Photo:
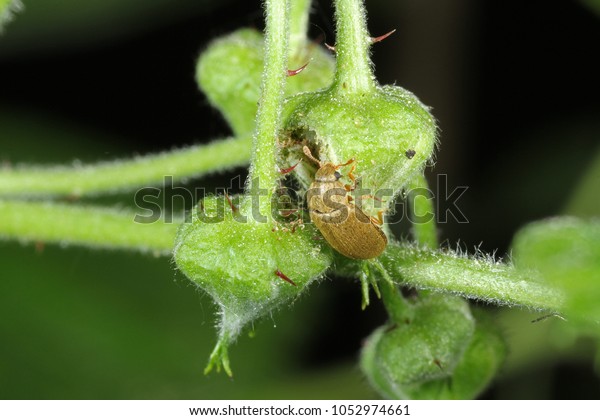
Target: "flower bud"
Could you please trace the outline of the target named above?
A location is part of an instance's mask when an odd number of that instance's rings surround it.
[[[361,367],[371,383],[384,397],[395,399],[462,399],[473,398],[484,389],[497,372],[506,352],[504,344],[497,331],[484,316],[476,322],[469,310],[468,303],[460,298],[441,295],[429,295],[419,300],[411,307],[404,324],[385,326],[378,329],[369,337],[361,355]]]
[[[177,266],[187,277],[212,297],[220,309],[220,341],[208,367],[222,362],[228,374],[227,345],[235,339],[246,324],[268,313],[278,306],[295,298],[313,281],[319,278],[331,263],[331,256],[311,240],[312,230],[309,226],[294,231],[285,229],[273,229],[273,223],[261,223],[250,217],[241,214],[239,209],[228,203],[227,197],[207,197],[194,209],[191,221],[183,224],[179,230],[174,251],[174,259]]]
[[[289,99],[286,105],[284,138],[300,141],[306,141],[322,162],[342,163],[352,159],[356,160],[355,176],[359,177],[362,190],[366,190],[365,194],[375,195],[379,192],[387,196],[398,194],[412,176],[422,171],[427,161],[431,159],[436,145],[436,125],[427,108],[411,93],[397,86],[375,87],[369,90],[343,94],[340,87],[335,85],[325,91],[301,94]],[[290,156],[289,162],[297,161],[299,156]]]
[[[197,82],[213,106],[220,110],[236,135],[246,134],[253,131],[260,93],[260,83],[264,58],[264,36],[254,29],[241,29],[229,35],[215,40],[199,58],[196,70]],[[309,63],[307,67],[298,75],[288,78],[286,85],[286,95],[292,95],[300,92],[317,90],[329,85],[333,76],[333,58],[322,47],[308,43],[302,51],[292,51],[290,55],[290,64],[297,68]]]

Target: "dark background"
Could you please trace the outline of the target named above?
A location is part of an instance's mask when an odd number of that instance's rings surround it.
[[[293,307],[258,325],[256,339],[242,338],[231,353],[236,380],[200,374],[214,340],[212,308],[208,298],[196,292],[166,259],[48,246],[41,253],[30,247],[0,242],[0,342],[0,398],[374,398],[358,371],[356,357],[362,340],[386,318],[377,303],[362,314],[358,284],[340,279],[325,281]],[[464,248],[506,254],[514,231],[529,221],[564,213],[590,215],[590,208],[575,208],[570,200],[600,150],[599,64],[600,16],[578,1],[479,2],[474,0],[390,2],[367,0],[370,32],[375,36],[396,28],[396,34],[374,47],[373,58],[381,84],[396,83],[410,90],[432,108],[442,130],[436,166],[427,173],[434,186],[436,174],[448,174],[449,186],[469,186],[459,205],[469,222],[440,224],[441,238],[454,245],[460,240]],[[28,1],[28,10],[9,25],[0,40],[0,159],[13,163],[66,163],[76,159],[88,162],[121,158],[207,141],[230,134],[224,121],[207,103],[194,82],[194,64],[199,53],[211,39],[244,26],[262,27],[262,11],[258,1],[150,1],[145,7],[111,4],[77,12],[77,1]],[[483,397],[496,398],[599,398],[600,384],[593,370],[593,347],[588,340],[568,336],[554,320],[531,325],[534,314],[496,311],[513,349],[501,380]],[[309,32],[332,43],[335,39],[330,2],[316,2]],[[206,185],[223,185],[227,179],[210,177]]]

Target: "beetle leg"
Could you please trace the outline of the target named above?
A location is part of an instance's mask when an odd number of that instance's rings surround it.
[[[348,193],[349,192],[354,191],[356,188],[356,178],[354,174],[354,170],[356,169],[356,165],[354,164],[351,168],[347,175],[348,178],[352,181],[352,185],[348,184],[345,184],[344,187]],[[355,162],[355,159],[351,159],[347,162],[336,166],[336,169],[340,167],[341,166],[345,166]]]
[[[351,168],[347,175],[350,179],[352,182],[352,186],[348,185],[349,184],[345,185],[345,187],[348,192],[353,191],[356,189],[356,178],[354,174],[354,170],[356,169],[356,165],[354,164]]]
[[[382,210],[378,211],[378,220],[380,224],[381,225],[385,224],[384,223],[383,215],[385,211],[386,210]]]
[[[352,158],[353,159],[350,159],[346,162],[342,164],[339,164],[335,165],[336,170],[343,166],[346,166],[352,164],[356,162],[356,159]],[[356,165],[353,165],[353,166],[350,171],[349,176],[353,171]]]
[[[346,175],[354,182],[352,183],[356,184],[356,179],[353,172],[356,168],[356,164],[353,164],[348,174]],[[354,161],[353,159],[352,161]]]
[[[381,226],[384,224],[383,215],[383,214],[385,210],[379,210],[376,217],[371,216],[370,218],[373,223],[379,226]]]

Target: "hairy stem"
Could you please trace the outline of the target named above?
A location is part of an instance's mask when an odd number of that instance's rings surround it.
[[[437,250],[404,244],[391,243],[379,258],[390,275],[397,278],[401,282],[417,288],[456,294],[468,298],[480,300],[497,305],[519,306],[538,311],[560,312],[564,304],[564,298],[561,292],[540,282],[537,272],[521,270],[507,264],[496,262],[490,257],[469,257],[458,252]]]
[[[20,166],[13,168],[7,167],[0,170],[0,196],[23,197],[44,197],[61,195],[78,196],[125,190],[140,187],[159,185],[167,175],[179,180],[204,175],[221,170],[247,164],[250,158],[251,140],[249,136],[216,141],[206,145],[194,146],[178,150],[127,160],[120,160],[90,165],[48,167]]]
[[[369,53],[371,41],[366,25],[366,14],[362,0],[335,0],[335,6],[336,26],[337,30],[336,41],[336,71],[333,87],[339,95],[375,90],[376,84],[372,71]]]
[[[253,141],[251,165],[245,193],[255,196],[266,195],[259,203],[260,213],[270,218],[271,195],[279,175],[276,168],[275,145],[277,137],[281,124],[281,113],[284,96],[284,91],[287,74],[287,57],[289,30],[289,0],[267,0],[265,4],[266,18],[265,41],[265,56],[260,99],[256,119],[256,128]],[[247,214],[253,200],[245,200],[244,209]],[[266,194],[259,194],[260,190],[266,188]]]
[[[409,186],[409,194],[408,201],[411,213],[412,230],[415,241],[421,245],[434,249],[439,246],[438,241],[433,199],[430,192],[427,180],[423,174],[419,174],[414,178]]]
[[[391,279],[384,278],[384,281],[380,282],[381,297],[390,320],[394,323],[401,323],[406,315],[408,307],[407,303],[396,284],[392,283]],[[384,276],[389,277],[387,270]]]
[[[289,50],[292,54],[296,54],[302,50],[307,40],[307,35],[309,16],[310,12],[311,0],[292,0],[290,7],[290,27]]]
[[[61,245],[83,245],[96,248],[115,249],[125,249],[162,255],[169,255],[172,250],[178,224],[169,224],[158,222],[147,224],[134,223],[134,211],[116,210],[98,207],[6,200],[0,200],[0,239],[15,239],[28,242],[57,243]]]

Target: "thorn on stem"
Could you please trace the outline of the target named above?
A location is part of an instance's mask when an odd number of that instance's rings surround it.
[[[385,34],[377,37],[373,37],[371,38],[371,42],[372,44],[380,42],[384,40],[394,33],[395,31],[396,33],[396,29],[394,29]]]
[[[297,286],[295,282],[294,282],[288,277],[284,274],[278,269],[276,269],[274,274],[283,280],[289,283],[294,286]]]
[[[330,51],[331,51],[335,53],[336,51],[336,50],[335,46],[332,46],[326,43],[324,43],[325,47]]]
[[[289,77],[294,76],[300,73],[301,72],[308,66],[309,62],[307,62],[307,63],[300,67],[300,68],[293,70],[287,70],[287,76]]]
[[[288,209],[286,210],[280,210],[279,213],[282,217],[286,218],[289,217],[294,214],[299,210],[297,209]]]
[[[299,160],[299,162],[292,166],[288,168],[279,169],[280,174],[285,175],[291,172],[297,167],[300,162]]]

